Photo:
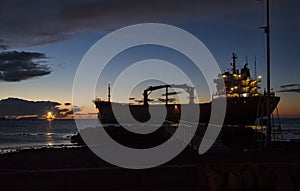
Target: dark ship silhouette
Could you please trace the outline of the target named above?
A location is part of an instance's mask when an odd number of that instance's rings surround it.
[[[160,89],[166,89],[166,93],[164,94],[166,97],[165,104],[155,104],[151,105],[154,109],[159,109],[165,107],[167,111],[165,122],[178,123],[180,119],[182,104],[176,104],[171,101],[174,101],[167,96],[176,94],[176,92],[168,92],[168,88],[180,88],[186,91],[189,95],[189,103],[184,104],[186,108],[191,107],[199,107],[200,109],[199,123],[207,124],[209,122],[211,111],[211,106],[212,102],[218,99],[222,95],[226,95],[227,105],[224,123],[226,125],[255,125],[259,119],[261,119],[267,116],[267,96],[266,92],[262,93],[257,92],[259,88],[258,83],[262,81],[260,75],[255,79],[251,78],[247,62],[240,72],[236,67],[236,61],[237,57],[235,53],[233,53],[231,66],[231,70],[220,74],[214,81],[216,84],[217,90],[216,94],[212,96],[212,101],[205,103],[194,103],[194,88],[185,84],[175,85],[167,85],[151,86],[144,90],[143,97],[144,95],[143,104],[116,103],[110,101],[110,88],[109,86],[108,101],[99,99],[93,100],[99,112],[98,115],[100,121],[104,124],[118,124],[117,118],[124,121],[122,113],[128,111],[128,107],[129,107],[131,114],[137,121],[144,122],[148,121],[151,117],[149,111],[148,95],[153,91]],[[271,108],[272,113],[281,99],[273,93],[270,94]],[[120,115],[116,116],[114,115],[112,107],[117,110]],[[225,84],[225,89],[223,85],[223,84]]]

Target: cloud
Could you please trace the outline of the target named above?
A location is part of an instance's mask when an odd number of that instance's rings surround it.
[[[70,106],[72,104],[68,102],[67,101],[64,105],[66,106]]]
[[[75,113],[82,111],[81,108],[80,108],[76,106],[75,105],[72,109],[65,113],[65,115],[73,115]]]
[[[6,45],[1,45],[0,43],[0,50],[4,50],[8,49],[8,46]]]
[[[71,1],[67,0],[56,1],[48,0],[39,1],[33,0],[2,0],[0,4],[1,9],[0,14],[0,37],[12,47],[29,46],[51,43],[68,39],[73,37],[76,32],[87,31],[96,31],[96,32],[114,29],[131,24],[147,22],[162,22],[172,24],[181,24],[186,21],[190,22],[202,20],[213,19],[219,22],[225,19],[244,19],[241,23],[245,23],[249,24],[249,18],[257,17],[256,11],[259,6],[259,2],[232,0],[223,1],[219,0],[213,0],[209,1],[205,0],[151,0],[147,1],[135,0],[75,0]],[[246,15],[245,17],[237,17],[234,13],[238,13]]]
[[[36,52],[30,52],[6,51],[2,51],[4,52],[0,52],[0,81],[15,82],[29,79],[33,78],[50,74],[51,72],[50,68],[46,65],[44,63],[46,62],[42,59],[46,59],[45,54],[40,53]]]
[[[44,118],[46,114],[50,111],[54,114],[56,118],[69,118],[73,116],[73,113],[79,112],[82,110],[78,107],[74,106],[75,107],[70,109],[66,108],[61,108],[62,104],[58,102],[50,101],[32,101],[16,98],[6,98],[8,99],[4,99],[0,100],[0,118],[5,117],[12,118],[21,116],[35,116],[39,118]]]
[[[58,108],[61,104],[57,102],[49,101],[31,101],[15,98],[6,98],[8,99],[4,99],[0,100],[0,115],[1,117],[8,116],[17,116],[34,115],[38,115],[36,116],[41,117],[44,115],[49,111],[53,112],[54,113],[59,113],[60,111]]]
[[[285,84],[287,85],[282,85],[280,86],[281,88],[282,89],[276,92],[289,92],[300,93],[300,84]]]
[[[8,46],[4,44],[1,44],[5,41],[1,39],[0,40],[0,50],[4,50],[8,49]]]
[[[293,89],[281,90],[277,91],[279,92],[287,92],[300,93],[300,88],[295,89],[297,88]]]
[[[282,85],[279,87],[284,88],[289,88],[296,87],[300,87],[300,84],[285,84],[287,85]]]

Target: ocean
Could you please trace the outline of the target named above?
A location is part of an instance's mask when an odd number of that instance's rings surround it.
[[[26,149],[36,149],[48,147],[75,147],[76,145],[71,142],[71,136],[75,135],[78,131],[74,120],[54,120],[50,121],[44,120],[28,120],[0,120],[0,154]],[[90,126],[96,126],[95,121],[93,120],[80,120],[81,122]]]
[[[283,138],[286,140],[300,140],[300,118],[281,118],[280,121],[282,129]],[[275,119],[274,124],[278,124],[278,120],[276,120]]]
[[[9,152],[13,152],[24,149],[36,149],[48,147],[75,147],[76,144],[71,143],[71,136],[76,134],[78,131],[74,120],[54,120],[50,121],[44,120],[0,120],[0,154]],[[300,140],[300,118],[284,118],[280,120],[282,129],[283,138],[286,140]],[[83,119],[79,121],[87,126],[85,127],[94,127],[100,125],[94,120],[85,120]],[[276,120],[275,123],[279,123]]]

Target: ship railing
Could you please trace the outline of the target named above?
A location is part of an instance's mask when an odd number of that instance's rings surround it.
[[[217,94],[213,94],[212,97],[212,99],[225,98],[226,98],[226,95]]]
[[[179,131],[182,133],[180,134],[175,134],[175,130],[176,131],[179,124],[170,121],[167,121],[168,125],[168,126],[165,127],[165,132],[167,137],[171,136],[170,135],[178,141],[182,142],[183,145],[190,144],[191,140],[190,141],[190,137],[192,137],[194,133],[192,130],[191,125],[183,123],[180,124],[181,125],[187,128],[184,129],[184,131]]]
[[[176,140],[180,141],[184,145],[188,145],[194,149],[197,150],[203,138],[203,136],[206,130],[207,124],[203,123],[198,123],[187,121],[181,120],[180,123],[181,126],[185,127],[184,131],[179,131],[182,133],[180,134],[175,134],[176,129],[177,130],[179,123],[175,123],[170,121],[166,121],[167,126],[165,126],[165,132],[167,137],[173,136]],[[191,127],[194,126],[195,126],[196,124],[197,128],[196,133],[195,130]]]

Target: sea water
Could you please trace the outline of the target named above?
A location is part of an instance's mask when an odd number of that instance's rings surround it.
[[[60,147],[77,146],[71,142],[71,136],[76,134],[79,131],[74,120],[54,120],[50,121],[44,120],[0,120],[0,154],[3,153],[15,151],[22,149],[31,149],[47,147]],[[280,120],[282,135],[284,140],[300,140],[300,118],[284,118]],[[82,119],[78,122],[84,125],[81,126],[90,127],[95,127],[99,125],[99,121],[98,123],[97,120],[88,120]],[[278,124],[279,120],[275,120],[275,124]]]
[[[74,120],[50,120],[52,121],[44,120],[30,120],[24,119],[26,120],[0,120],[0,154],[3,153],[15,151],[23,149],[33,149],[47,147],[60,147],[77,146],[71,142],[71,136],[75,135],[78,131],[76,124]],[[86,124],[89,126],[93,126],[93,120],[83,120],[82,118],[81,123]]]
[[[284,139],[287,140],[300,140],[300,118],[283,118],[279,120],[274,120],[275,128],[277,127],[276,124],[281,124],[282,134]]]

